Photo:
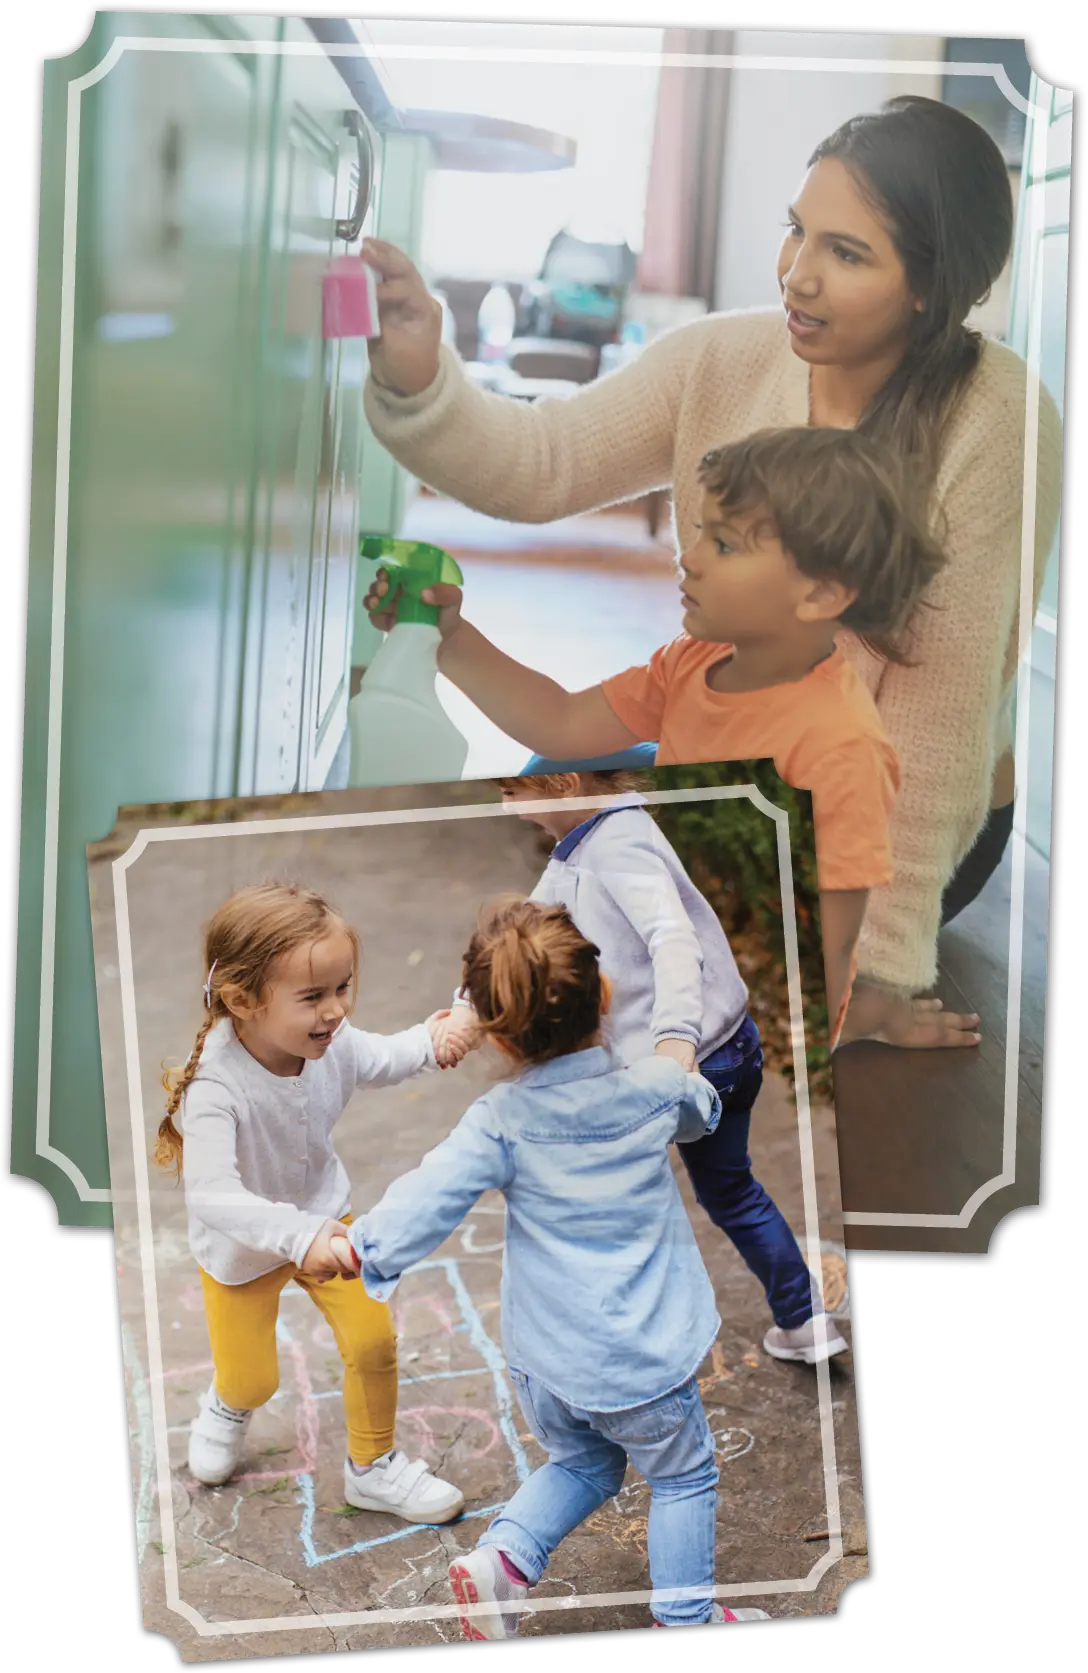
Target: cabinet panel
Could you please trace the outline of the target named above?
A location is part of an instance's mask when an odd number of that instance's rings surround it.
[[[282,83],[278,98],[270,217],[266,315],[256,376],[261,416],[258,444],[258,473],[249,596],[241,793],[270,793],[297,788],[304,749],[303,712],[309,618],[310,575],[327,360],[320,333],[320,282],[331,247],[339,158],[336,142],[285,98]]]
[[[346,723],[349,646],[357,545],[362,343],[324,342],[321,336],[321,283],[329,258],[353,248],[336,236],[336,221],[350,214],[358,183],[357,146],[344,121],[349,95],[328,64],[309,55],[285,55],[279,63],[269,237],[267,322],[258,377],[262,428],[256,522],[249,598],[241,789],[254,794],[323,786]],[[285,39],[298,32],[297,20],[284,20]],[[378,137],[371,134],[371,148],[380,154]]]
[[[393,133],[384,136],[381,178],[374,211],[376,234],[405,250],[417,263],[420,258],[426,177],[434,157],[429,139],[423,134]],[[360,528],[366,532],[399,534],[410,494],[415,490],[413,481],[371,434],[363,419],[365,431],[362,446]],[[356,667],[368,666],[383,637],[371,624],[364,610],[355,611],[351,660]],[[356,596],[361,598],[380,565],[360,559]]]
[[[363,433],[362,390],[366,351],[362,339],[343,339],[325,344],[325,387],[311,576],[306,733],[310,747],[301,764],[300,787],[315,790],[324,786],[346,727],[358,546],[361,454]],[[350,137],[342,143],[337,215],[348,216],[355,206],[360,185],[357,146]],[[338,243],[337,251],[356,250],[373,225],[373,200],[358,238],[350,244]],[[376,140],[368,141],[377,152]]]

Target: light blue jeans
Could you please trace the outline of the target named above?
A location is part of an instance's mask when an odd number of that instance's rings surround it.
[[[648,1550],[652,1588],[651,1612],[664,1625],[698,1624],[710,1618],[713,1600],[717,1469],[713,1442],[695,1379],[644,1405],[623,1411],[602,1413],[572,1408],[528,1375],[512,1369],[511,1375],[528,1425],[550,1457],[518,1490],[484,1534],[479,1544],[505,1551],[533,1584],[541,1578],[550,1556],[563,1538],[621,1489],[628,1459],[651,1485]]]

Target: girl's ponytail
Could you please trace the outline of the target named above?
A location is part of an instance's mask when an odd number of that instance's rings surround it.
[[[582,1049],[599,1033],[603,1004],[598,948],[581,936],[564,908],[520,899],[495,907],[483,917],[463,960],[463,983],[473,1005],[481,1031],[526,1063],[538,1063]]]

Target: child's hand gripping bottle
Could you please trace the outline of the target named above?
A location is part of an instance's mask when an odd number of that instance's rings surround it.
[[[437,652],[440,641],[437,608],[423,603],[419,596],[425,588],[440,582],[461,585],[464,576],[447,552],[428,544],[389,537],[363,536],[359,547],[363,558],[380,560],[389,577],[390,591],[378,610],[397,594],[397,619],[364,675],[361,689],[349,706],[350,754],[349,785],[355,787],[436,782],[460,779],[468,751],[466,740],[447,715],[436,691]]]

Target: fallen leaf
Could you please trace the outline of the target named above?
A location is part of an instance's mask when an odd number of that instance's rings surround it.
[[[281,1491],[290,1485],[290,1478],[285,1475],[273,1483],[252,1489],[248,1496],[262,1495],[269,1496]]]

